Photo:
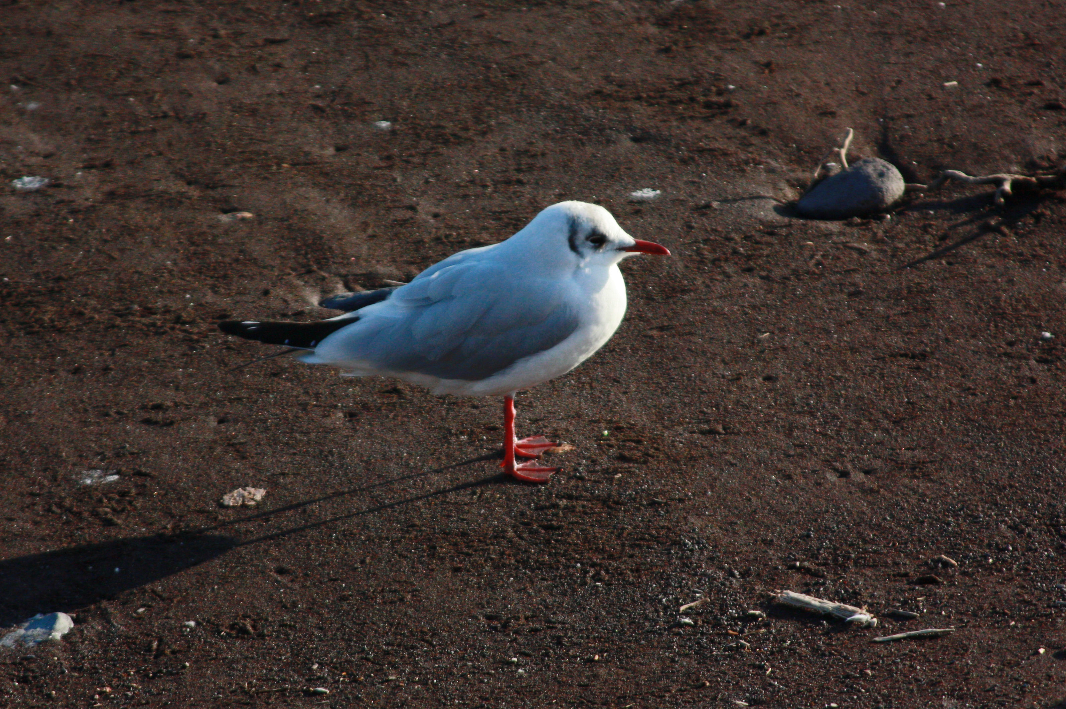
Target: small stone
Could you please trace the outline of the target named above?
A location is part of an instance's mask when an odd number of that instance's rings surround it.
[[[373,126],[376,128],[383,131],[387,131],[391,129],[393,125],[390,121],[382,120],[373,122]]]
[[[224,507],[236,507],[241,506],[254,507],[262,500],[266,493],[266,489],[247,487],[243,487],[232,491],[224,495],[221,499],[219,504]]]
[[[1054,339],[1054,335],[1048,331],[1044,331],[1040,333],[1040,339],[1043,341],[1049,341]]]
[[[310,689],[310,694],[315,695],[327,695],[331,692],[328,688],[320,687],[317,687]]]
[[[943,580],[937,576],[932,574],[925,574],[927,575],[922,575],[914,579],[914,583],[917,585],[938,585],[943,584]]]
[[[920,614],[910,611],[894,609],[887,612],[888,615],[905,620],[911,620],[919,618]]]
[[[957,568],[959,563],[945,555],[940,555],[930,560],[930,564],[935,567],[944,568]]]
[[[757,620],[761,620],[766,618],[766,614],[764,612],[757,610],[748,610],[744,617],[747,620],[752,621]]]
[[[677,621],[678,625],[687,626],[694,626],[695,622],[690,618],[686,616],[680,616]]]
[[[52,181],[48,178],[37,176],[26,176],[12,180],[11,184],[14,189],[18,191],[27,192],[36,191],[45,187]]]
[[[27,647],[32,647],[44,642],[58,640],[72,629],[74,624],[70,615],[60,612],[45,615],[39,614],[26,621],[0,639],[0,647],[14,649],[20,646]]]
[[[897,168],[890,163],[878,158],[868,158],[857,161],[847,169],[829,177],[814,186],[796,203],[796,209],[804,216],[819,219],[845,219],[857,216],[864,216],[880,212],[895,203],[904,193],[904,180]]]

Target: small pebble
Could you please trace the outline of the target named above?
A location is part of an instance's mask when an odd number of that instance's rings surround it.
[[[685,626],[694,626],[695,622],[690,618],[685,616],[682,616],[678,618],[677,624]]]
[[[373,125],[380,130],[387,131],[391,129],[393,124],[389,121],[384,120],[374,121]]]
[[[1050,332],[1046,331],[1040,332],[1040,339],[1044,341],[1049,341],[1054,339],[1054,335]]]
[[[193,628],[197,627],[197,625],[196,621],[191,620],[183,623],[183,625],[189,628]]]
[[[314,695],[327,695],[331,692],[329,689],[322,687],[315,687],[310,690],[310,693]]]
[[[930,560],[930,564],[933,566],[943,568],[957,568],[958,564],[956,561],[945,555],[940,555]]]
[[[897,609],[894,609],[887,612],[887,614],[897,618],[908,620],[916,619],[920,617],[920,614],[909,611]]]
[[[926,574],[915,578],[913,583],[917,585],[940,585],[944,581],[937,576],[932,574]]]
[[[904,179],[896,167],[884,160],[877,158],[868,158],[857,161],[847,169],[823,180],[810,189],[796,204],[797,211],[804,216],[820,219],[842,219],[873,214],[886,209],[898,200],[904,193]]]

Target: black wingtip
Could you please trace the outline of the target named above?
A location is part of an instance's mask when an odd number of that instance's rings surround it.
[[[356,321],[357,317],[352,316],[342,319],[333,319],[319,322],[301,323],[261,321],[221,321],[218,328],[224,333],[264,343],[303,349],[313,349],[324,339],[334,332]]]
[[[246,337],[255,330],[251,326],[257,325],[257,322],[249,321],[223,321],[218,324],[219,329],[224,333],[231,335]]]

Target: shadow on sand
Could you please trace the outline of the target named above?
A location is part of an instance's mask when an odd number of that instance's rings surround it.
[[[0,627],[11,626],[38,613],[69,612],[115,596],[125,591],[141,587],[216,558],[235,548],[270,541],[408,504],[490,484],[521,484],[501,473],[292,527],[270,531],[245,540],[220,531],[252,522],[277,519],[291,512],[327,501],[356,495],[409,480],[426,477],[500,457],[494,453],[433,470],[415,473],[294,503],[216,524],[172,534],[158,534],[76,546],[0,561]]]

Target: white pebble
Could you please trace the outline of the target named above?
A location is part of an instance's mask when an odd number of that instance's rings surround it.
[[[1054,335],[1050,332],[1046,331],[1040,332],[1040,339],[1045,341],[1049,341],[1054,339]]]
[[[386,131],[391,129],[393,124],[389,121],[384,120],[374,121],[373,126],[381,130]]]

